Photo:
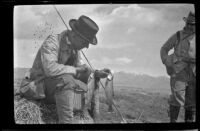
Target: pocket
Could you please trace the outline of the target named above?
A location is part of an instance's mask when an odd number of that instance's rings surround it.
[[[168,75],[170,76],[175,73],[174,72],[174,71],[172,67],[166,66],[166,70]]]

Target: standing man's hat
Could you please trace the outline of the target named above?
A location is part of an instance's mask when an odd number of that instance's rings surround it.
[[[74,31],[80,36],[84,39],[88,41],[90,43],[94,45],[98,44],[97,43],[96,33],[98,32],[99,28],[97,24],[92,20],[88,17],[83,15],[81,16],[80,16],[78,20],[74,19],[71,19],[69,22],[69,24],[73,31]]]
[[[193,12],[191,12],[189,13],[187,18],[185,17],[183,17],[183,20],[187,23],[195,24],[195,13]]]

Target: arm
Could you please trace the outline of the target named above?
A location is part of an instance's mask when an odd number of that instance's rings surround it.
[[[58,41],[55,36],[49,36],[44,42],[41,48],[41,59],[44,71],[46,76],[55,76],[60,75],[66,73],[74,75],[76,75],[76,69],[75,67],[61,64],[58,63],[58,52],[59,48],[57,44]]]
[[[168,52],[173,48],[174,48],[174,47],[176,43],[177,38],[176,34],[175,34],[171,36],[165,43],[161,48],[160,53],[161,59],[163,64],[166,64],[166,61],[168,56]]]

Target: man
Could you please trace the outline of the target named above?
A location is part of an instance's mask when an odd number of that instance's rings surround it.
[[[80,16],[78,20],[72,19],[68,22],[72,30],[64,30],[61,34],[53,35],[48,36],[46,40],[43,43],[37,54],[32,67],[30,71],[30,76],[28,79],[31,81],[35,81],[37,95],[33,95],[35,99],[44,99],[48,103],[56,103],[56,107],[59,120],[59,123],[73,123],[73,107],[74,91],[78,90],[79,91],[87,91],[87,82],[91,71],[89,67],[83,64],[82,64],[79,51],[84,48],[89,48],[89,43],[95,45],[97,44],[97,40],[96,35],[99,29],[98,25],[91,19],[89,17],[82,15],[84,16]],[[26,96],[30,98],[30,94]]]
[[[191,12],[190,12],[187,18],[185,17],[183,18],[186,23],[184,28],[171,36],[167,41],[162,47],[160,52],[162,61],[165,65],[167,69],[167,72],[170,76],[170,82],[172,95],[170,96],[169,105],[170,103],[169,112],[170,118],[170,122],[177,122],[178,116],[180,109],[181,105],[185,107],[185,122],[191,122],[195,121],[196,103],[196,79],[194,71],[195,57],[192,58],[190,54],[191,54],[191,45],[195,45],[196,44],[195,37],[195,14]],[[168,56],[168,52],[172,49],[174,49],[174,53]]]

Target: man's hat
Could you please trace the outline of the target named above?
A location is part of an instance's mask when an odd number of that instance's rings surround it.
[[[74,31],[80,36],[84,39],[88,41],[90,43],[94,45],[98,44],[97,43],[96,33],[98,32],[99,28],[97,24],[92,20],[88,17],[83,15],[81,16],[80,16],[78,20],[74,19],[71,19],[69,22],[69,24],[73,31]]]
[[[187,23],[195,24],[195,13],[193,12],[189,12],[187,19],[186,17],[183,17],[183,20]]]

